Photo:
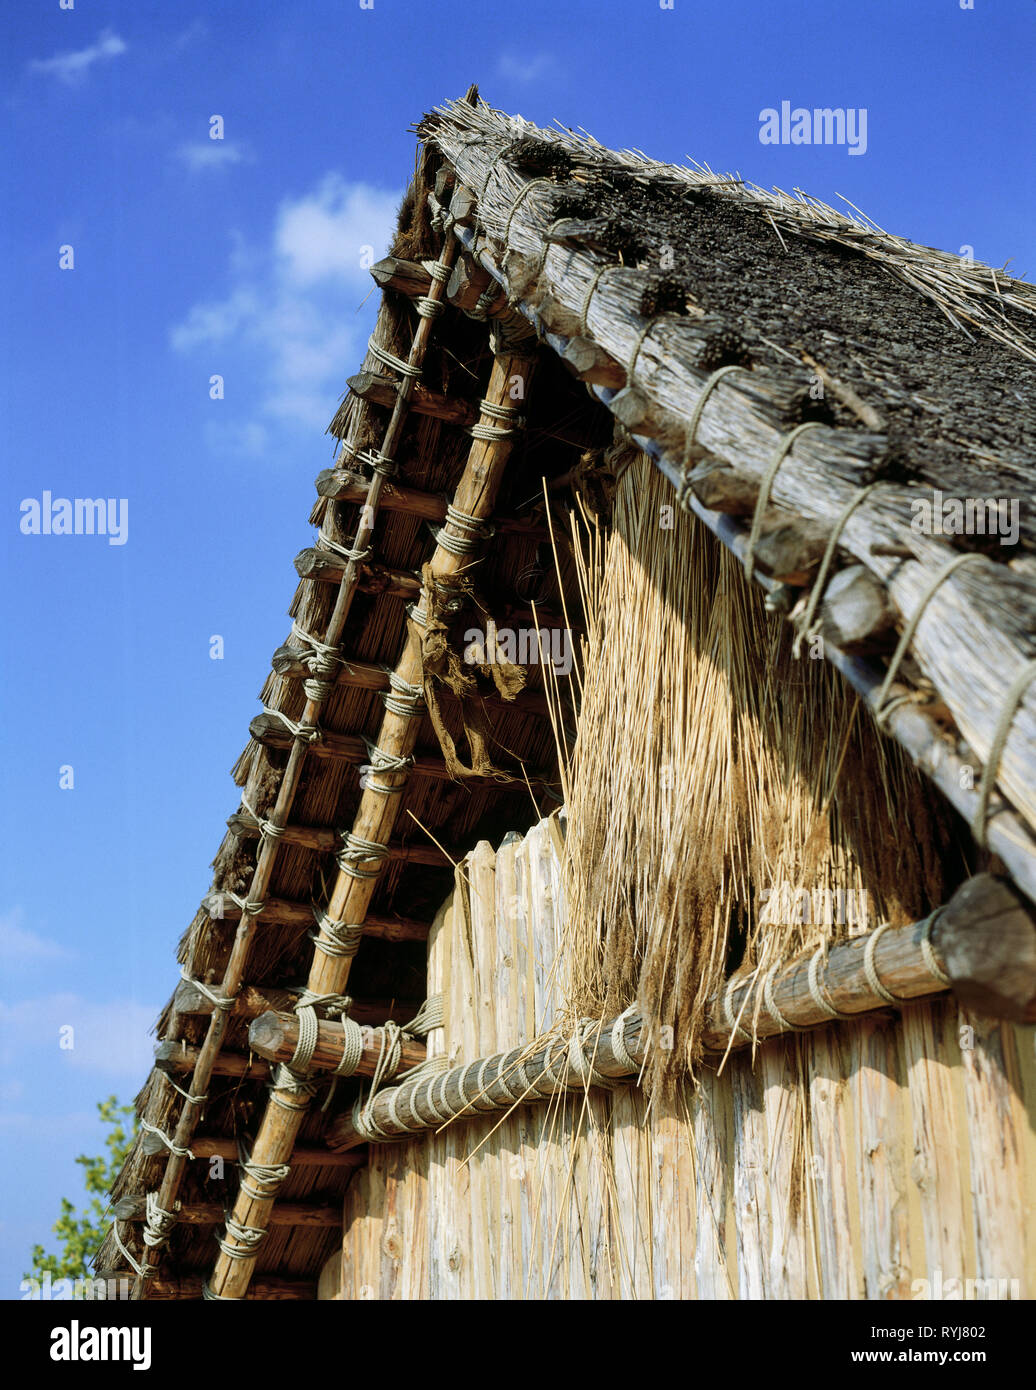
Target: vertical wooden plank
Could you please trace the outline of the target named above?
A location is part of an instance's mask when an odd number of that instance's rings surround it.
[[[860,1293],[855,1276],[855,1255],[851,1233],[850,1205],[857,1200],[851,1154],[847,1108],[837,1042],[831,1037],[832,1029],[827,1027],[803,1039],[809,1070],[809,1130],[812,1142],[808,1161],[811,1169],[812,1204],[815,1215],[816,1251],[823,1299],[844,1299],[857,1298]]]
[[[911,1281],[934,1281],[938,1272],[954,1271],[963,1275],[967,1260],[966,1224],[970,1175],[966,1154],[961,1154],[953,1080],[941,1038],[945,1020],[945,1005],[918,1004],[902,1008],[899,1046],[904,1060],[910,1101],[913,1155],[910,1177],[920,1205],[924,1237],[924,1260],[911,1266]]]
[[[643,1300],[653,1297],[652,1260],[653,1256],[651,1196],[648,1178],[651,1168],[651,1146],[647,1131],[647,1100],[639,1088],[629,1087],[614,1092],[611,1119],[611,1148],[613,1159],[613,1202],[611,1212],[612,1278],[616,1298]]]
[[[775,1039],[760,1050],[757,1060],[762,1091],[769,1190],[769,1248],[765,1251],[767,1298],[803,1300],[809,1297],[805,1228],[807,1209],[804,1181],[805,1154],[804,1149],[805,1107],[795,1039]]]
[[[960,1020],[965,1097],[971,1163],[976,1260],[975,1279],[984,1282],[985,1298],[1025,1298],[1025,1211],[1022,1136],[1026,1122],[1019,1095],[1020,1086],[1017,1061],[1009,1025],[961,1009]]]
[[[731,1098],[734,1126],[733,1171],[733,1194],[737,1247],[738,1294],[741,1299],[760,1299],[772,1297],[768,1254],[772,1240],[770,1204],[770,1181],[761,1077],[753,1070],[751,1055],[741,1054],[729,1060],[723,1079]]]
[[[495,879],[496,930],[493,955],[490,960],[487,941],[487,966],[490,970],[495,1036],[492,1050],[501,1050],[527,1040],[524,1023],[523,992],[519,988],[518,894],[516,861],[520,851],[521,837],[508,835],[498,850]],[[496,1298],[509,1301],[523,1296],[522,1220],[521,1205],[525,1179],[521,1129],[517,1115],[511,1115],[499,1125],[494,1138],[493,1165],[487,1198],[488,1220],[495,1223],[497,1244]]]
[[[895,1023],[886,1015],[874,1015],[843,1026],[844,1037],[850,1056],[849,1099],[856,1112],[856,1165],[859,1179],[861,1247],[865,1298],[872,1300],[909,1297],[910,1287],[907,1239],[906,1167],[901,1122],[895,1048],[892,1039]]]
[[[649,1113],[648,1121],[651,1149],[653,1277],[653,1296],[661,1300],[690,1300],[698,1297],[695,1269],[696,1232],[695,1228],[696,1180],[690,1119],[691,1094],[689,1084],[684,1084],[671,1102],[654,1104]]]
[[[698,1080],[698,1090],[693,1104],[691,1129],[694,1152],[696,1229],[695,1274],[699,1298],[710,1300],[727,1300],[736,1296],[736,1283],[731,1280],[727,1259],[728,1203],[729,1176],[722,1090],[727,1083],[710,1069],[702,1068]]]
[[[496,955],[497,859],[489,843],[480,841],[468,859],[471,952],[474,1007],[464,1023],[461,1060],[472,1060],[496,1051],[496,1002],[494,996]],[[468,1299],[496,1299],[499,1258],[499,1224],[489,1209],[490,1193],[494,1185],[499,1137],[493,1132],[496,1116],[481,1120],[459,1122],[457,1127],[468,1177],[468,1194],[470,1238],[469,1259],[459,1269],[461,1296]]]

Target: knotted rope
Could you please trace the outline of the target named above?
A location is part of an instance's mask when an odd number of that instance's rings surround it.
[[[855,509],[869,494],[877,484],[873,483],[856,490],[837,518],[823,555],[820,566],[809,596],[806,609],[796,624],[796,635],[793,642],[792,655],[796,660],[800,658],[801,647],[804,640],[812,641],[815,634],[812,630],[815,614],[826,584],[829,570],[844,528]]]
[[[988,817],[988,805],[1012,723],[1025,691],[1036,678],[1036,660],[1032,660],[1021,668],[1009,687],[995,727],[990,750],[981,775],[978,793],[979,801],[971,826],[974,838],[981,847],[986,848],[986,828]]]
[[[292,735],[302,741],[313,742],[321,738],[321,731],[319,726],[302,724],[293,720],[283,712],[263,705],[264,713],[273,716],[283,723]]]
[[[418,365],[413,365],[378,345],[372,335],[368,341],[368,351],[377,361],[395,371],[404,377],[416,379],[421,375],[422,367]]]
[[[875,718],[880,727],[884,727],[893,710],[911,696],[905,695],[888,701],[888,694],[902,660],[911,643],[922,616],[930,601],[945,580],[963,565],[984,558],[975,552],[969,552],[957,556],[939,569],[926,586],[912,615],[906,625],[891,659],[882,685],[874,705]]]
[[[388,857],[390,850],[386,844],[359,836],[351,832],[342,832],[343,848],[338,851],[336,858],[341,871],[354,878],[366,880],[378,878],[381,868],[381,861]],[[364,861],[378,861],[373,866],[361,867]]]
[[[764,512],[769,503],[771,488],[779,468],[797,438],[809,429],[824,427],[820,421],[808,421],[798,425],[783,436],[769,463],[761,481],[747,541],[745,547],[743,561],[746,578],[751,580],[754,572],[754,553],[760,534]]]
[[[237,1143],[239,1161],[238,1165],[242,1175],[239,1185],[239,1190],[252,1200],[261,1201],[269,1200],[275,1196],[277,1187],[286,1179],[290,1172],[290,1164],[265,1165],[252,1162],[250,1154],[243,1141],[239,1136]]]

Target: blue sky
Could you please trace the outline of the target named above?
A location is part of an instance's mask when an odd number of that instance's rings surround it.
[[[475,80],[490,103],[541,124],[583,126],[603,142],[679,162],[688,155],[766,186],[799,187],[837,205],[841,193],[892,231],[1028,275],[1036,269],[1032,70],[1036,5],[1030,0],[869,0],[865,5],[719,0],[533,3],[494,8],[403,0],[221,4],[6,0],[0,12],[3,139],[0,245],[3,541],[5,787],[0,862],[0,1193],[0,1297],[14,1297],[33,1240],[48,1240],[60,1195],[80,1196],[76,1153],[100,1149],[95,1102],[113,1091],[128,1101],[148,1072],[151,1023],[175,982],[174,945],[210,882],[208,866],[237,798],[228,769],[245,742],[271,652],[287,637],[294,554],[308,542],[313,478],[333,457],[325,431],[374,319],[362,247],[381,253],[415,154],[410,123]],[[867,109],[867,149],[759,143],[760,112],[780,104]],[[54,497],[127,499],[124,544],[101,535],[22,534],[23,503]],[[222,116],[224,140],[210,140],[211,117]],[[212,636],[223,637],[224,659],[209,659]],[[214,375],[223,378],[223,400],[209,398]],[[58,1046],[65,1025],[74,1028],[74,1048]]]

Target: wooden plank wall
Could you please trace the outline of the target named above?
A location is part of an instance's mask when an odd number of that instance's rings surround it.
[[[768,1043],[752,1061],[741,1053],[666,1104],[650,1105],[636,1088],[584,1095],[449,1127],[420,1141],[378,1148],[346,1194],[343,1251],[323,1272],[321,1298],[659,1299],[1036,1297],[1036,1031],[969,1017],[946,999]],[[429,943],[429,992],[446,991],[446,1024],[429,1039],[430,1049],[460,1061],[514,1045],[549,1027],[566,982],[552,974],[564,927],[559,830],[552,819],[494,849],[482,842],[460,867],[455,891],[437,917]]]

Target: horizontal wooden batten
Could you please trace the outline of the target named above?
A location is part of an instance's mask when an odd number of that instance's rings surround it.
[[[295,1202],[277,1202],[270,1219],[270,1224],[275,1227],[333,1228],[342,1224],[342,1208],[340,1203],[332,1205],[317,1205]],[[176,1214],[178,1223],[196,1226],[219,1226],[225,1222],[225,1209],[223,1203],[191,1203],[180,1207]],[[143,1223],[146,1219],[144,1195],[131,1195],[122,1198],[112,1206],[112,1215],[116,1220]]]
[[[316,1282],[279,1279],[260,1275],[250,1283],[248,1299],[260,1301],[317,1301],[318,1294]],[[163,1275],[153,1276],[148,1283],[148,1301],[186,1301],[201,1300],[204,1276],[185,1274],[178,1277]],[[102,1279],[129,1283],[136,1277],[131,1270],[105,1270],[95,1277]]]
[[[292,1168],[328,1167],[352,1171],[364,1165],[367,1157],[361,1150],[352,1150],[346,1155],[332,1154],[325,1148],[302,1148],[294,1149],[292,1160]],[[236,1164],[239,1160],[238,1141],[233,1137],[201,1136],[195,1135],[191,1143],[191,1150],[197,1161],[217,1157]],[[139,1151],[146,1156],[160,1155],[165,1149],[161,1136],[145,1132],[139,1140]]]
[[[383,667],[364,662],[350,661],[339,664],[333,677],[336,684],[341,687],[379,692],[390,690],[388,675]],[[549,711],[546,699],[536,690],[526,689],[521,691],[510,701],[494,693],[486,693],[480,697],[487,708],[504,712],[513,712],[543,718],[548,717]],[[276,674],[290,678],[303,679],[309,677],[311,673],[299,649],[286,644],[277,649],[272,658],[272,668]],[[451,691],[444,687],[439,696],[447,701],[455,699]],[[540,627],[547,627],[541,616]]]
[[[268,1011],[254,1019],[249,1029],[248,1039],[250,1048],[268,1061],[286,1063],[290,1061],[298,1044],[300,1027],[299,1018],[293,1013]],[[343,1028],[340,1023],[320,1020],[311,1066],[316,1070],[332,1070],[341,1063],[345,1052]],[[365,1036],[363,1060],[356,1070],[361,1075],[372,1074],[382,1052],[384,1034],[382,1029],[370,1028]],[[399,1071],[416,1066],[425,1061],[426,1051],[424,1043],[404,1037],[400,1042],[401,1056]]]
[[[831,946],[825,958],[806,952],[775,971],[768,1005],[765,974],[734,978],[725,993],[711,1002],[704,1046],[715,1054],[753,1042],[777,1035],[832,1023],[833,1017],[851,1019],[953,989],[964,1005],[991,1016],[1025,1022],[1036,1020],[1036,917],[1013,884],[987,873],[970,878],[933,917],[899,927],[884,926]],[[634,1077],[656,1042],[638,1010],[591,1026],[581,1044],[586,1066],[574,1066],[566,1038],[560,1035],[450,1069],[444,1074],[379,1091],[368,1107],[374,1127],[388,1138],[400,1138],[484,1111],[506,1111],[518,1100],[547,1100],[557,1090],[594,1084],[590,1066],[605,1080]],[[326,1140],[334,1149],[346,1150],[366,1140],[350,1112],[333,1120]],[[396,1115],[419,1119],[421,1124],[409,1124]]]
[[[393,569],[368,560],[361,565],[358,589],[364,593],[416,601],[421,591],[420,577],[408,571]],[[294,566],[300,577],[323,583],[339,584],[343,579],[348,563],[344,557],[318,547],[310,547],[301,551],[294,560]]]
[[[383,487],[379,508],[388,512],[402,513],[434,523],[444,523],[446,514],[446,501],[439,495],[387,482]],[[318,476],[315,484],[318,495],[334,500],[362,505],[369,485],[368,480],[351,471],[331,468],[323,470]],[[549,542],[550,530],[523,517],[496,516],[493,521],[496,534],[525,537],[540,542]]]
[[[440,867],[445,863],[453,864],[463,857],[463,852],[440,848],[433,844],[412,844],[395,841],[389,847],[388,858],[394,862]],[[279,838],[284,843],[323,852],[341,848],[341,833],[328,827],[289,826],[284,828]],[[245,813],[239,812],[227,820],[228,828],[240,838],[256,838],[260,832],[259,824]]]
[[[320,738],[309,744],[309,750],[315,758],[336,759],[357,764],[368,762],[368,754],[363,739],[358,736],[322,732]],[[295,737],[274,714],[261,714],[253,719],[249,726],[251,736],[265,747],[290,749]],[[416,755],[410,769],[410,775],[444,781],[454,781],[442,759],[434,756]],[[529,773],[529,781],[534,785],[554,785],[556,779],[553,774]],[[468,778],[470,784],[492,780],[499,785],[499,779]],[[514,783],[523,784],[525,780],[519,772],[513,774]]]
[[[449,398],[432,392],[417,381],[410,399],[410,409],[415,413],[438,419],[447,424],[463,427],[473,424],[478,418],[478,408],[459,398]],[[396,401],[398,379],[372,372],[364,371],[347,378],[347,385],[352,394],[370,403],[391,409]]]
[[[396,918],[370,913],[363,922],[364,935],[391,941],[422,941],[428,938],[428,924],[415,919]],[[314,928],[313,904],[280,898],[267,898],[264,903],[263,912],[256,917],[259,924]],[[241,915],[241,908],[224,893],[212,893],[205,898],[202,905],[216,921],[222,918],[236,921]]]
[[[372,277],[380,288],[395,291],[414,298],[428,295],[432,283],[430,273],[421,264],[392,256],[388,256],[374,264],[370,269]]]
[[[292,1010],[298,997],[297,992],[272,987],[245,985],[237,997],[231,1015],[237,1019],[252,1019],[270,1010],[285,1012]],[[382,999],[354,999],[350,1011],[350,1016],[358,1023],[377,1027],[388,1020],[398,1023],[404,1023],[415,1016],[420,1006],[420,1001]],[[179,1014],[187,1016],[201,1016],[211,1014],[215,1005],[192,980],[182,980],[176,990],[173,999],[173,1008]]]
[[[170,1039],[156,1043],[154,1050],[154,1068],[170,1077],[193,1072],[201,1048]],[[223,1049],[213,1062],[211,1074],[215,1076],[240,1078],[259,1081],[269,1079],[269,1064],[264,1060]]]

